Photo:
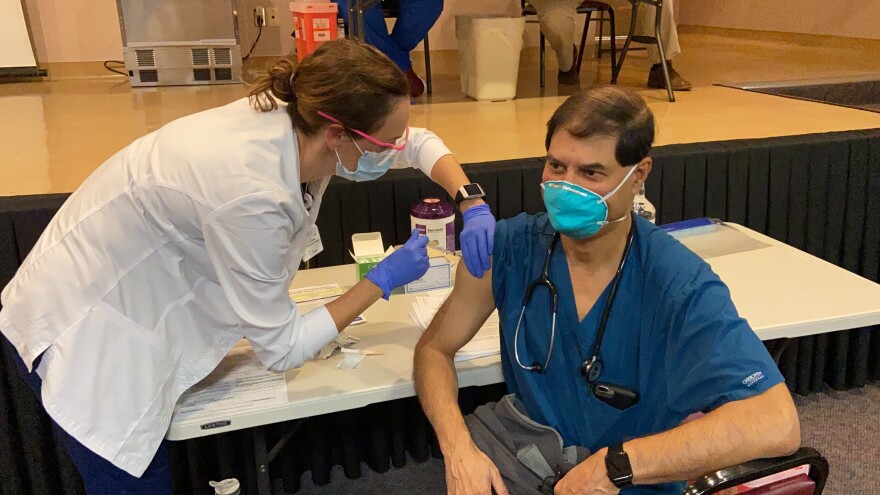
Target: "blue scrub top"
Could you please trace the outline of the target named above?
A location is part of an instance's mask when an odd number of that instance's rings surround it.
[[[594,398],[580,373],[581,364],[589,358],[610,287],[608,286],[583,321],[579,322],[567,263],[562,242],[558,242],[551,258],[550,277],[558,289],[557,336],[549,366],[541,374],[521,369],[514,358],[514,335],[527,285],[538,278],[554,231],[545,213],[498,221],[496,229],[493,265],[493,291],[500,318],[503,374],[509,390],[521,399],[532,419],[559,430],[566,445],[581,445],[593,452],[610,445],[674,428],[692,413],[710,411],[726,403],[757,395],[784,381],[782,375],[760,340],[745,320],[739,317],[725,284],[714,274],[708,264],[661,229],[637,217],[634,238],[606,328],[600,353],[605,365],[600,380],[639,391],[640,403],[622,412]],[[519,356],[524,365],[545,361],[551,332],[550,296],[544,288],[535,291],[525,313],[519,337]],[[683,483],[628,488],[621,493],[681,493]]]

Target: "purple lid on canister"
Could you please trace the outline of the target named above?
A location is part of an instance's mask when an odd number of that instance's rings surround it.
[[[413,217],[421,219],[439,219],[446,218],[453,215],[454,211],[451,204],[436,198],[425,198],[420,202],[412,205],[410,212]]]

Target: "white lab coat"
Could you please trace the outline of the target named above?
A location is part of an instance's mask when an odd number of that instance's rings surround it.
[[[287,293],[301,260],[329,178],[308,184],[314,202],[307,210],[301,190],[296,137],[285,109],[259,114],[245,99],[177,120],[143,137],[108,159],[63,205],[3,293],[0,330],[15,346],[30,370],[34,359],[44,354],[37,371],[43,380],[42,398],[45,409],[56,422],[82,444],[132,475],[141,476],[151,461],[169,425],[173,407],[181,394],[212,371],[238,339],[245,336],[264,365],[277,371],[299,366],[338,334],[325,307],[300,315]],[[414,165],[429,175],[434,163],[449,151],[438,137],[425,129],[411,129],[409,144],[395,166]]]

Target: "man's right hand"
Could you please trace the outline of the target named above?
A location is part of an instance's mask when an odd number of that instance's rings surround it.
[[[509,495],[500,473],[492,461],[472,442],[468,442],[463,445],[455,447],[445,459],[445,470],[448,495],[492,495],[494,491],[498,495]]]

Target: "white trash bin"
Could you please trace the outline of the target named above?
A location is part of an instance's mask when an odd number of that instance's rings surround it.
[[[520,56],[523,45],[523,38],[525,19],[521,16],[514,17],[494,15],[458,15],[456,19],[456,37],[458,41],[460,60],[461,87],[464,94],[477,100],[512,100],[516,95]]]

